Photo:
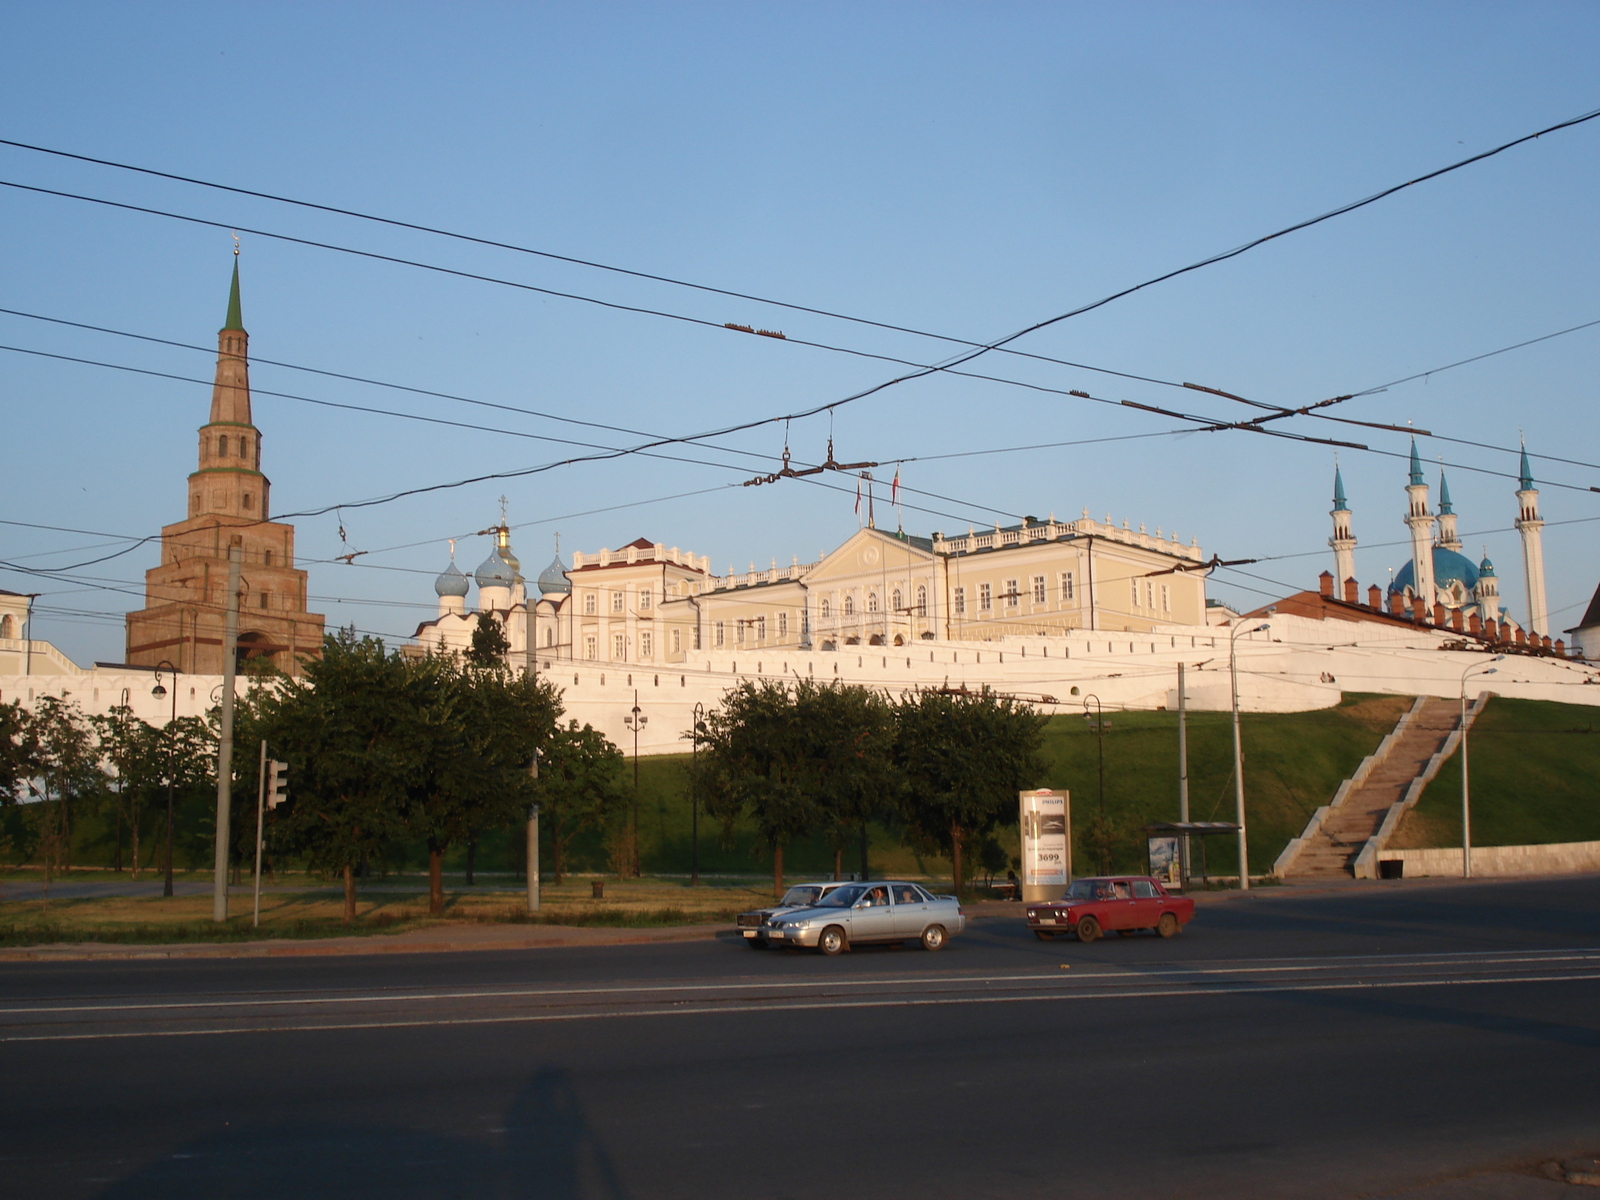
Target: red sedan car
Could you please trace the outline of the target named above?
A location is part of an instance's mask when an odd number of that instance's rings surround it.
[[[1073,882],[1062,900],[1029,903],[1025,912],[1028,925],[1042,941],[1073,932],[1081,942],[1092,942],[1109,930],[1125,936],[1139,930],[1150,929],[1162,937],[1172,937],[1194,917],[1194,900],[1167,893],[1158,881],[1146,876],[1080,878]]]

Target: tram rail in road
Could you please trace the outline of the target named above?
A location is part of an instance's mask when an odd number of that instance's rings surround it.
[[[1107,1000],[1187,1000],[1220,995],[1556,984],[1600,979],[1600,947],[1539,950],[1421,953],[1185,961],[1130,965],[1067,962],[1019,971],[954,970],[942,973],[769,979],[750,975],[662,982],[632,981],[587,985],[404,987],[176,994],[159,997],[57,996],[0,1005],[0,1043],[92,1040],[655,1018],[691,1015],[1032,1003],[1088,1003]]]

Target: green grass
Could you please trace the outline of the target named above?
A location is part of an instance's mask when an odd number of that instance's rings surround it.
[[[1551,702],[1494,698],[1475,721],[1469,736],[1469,757],[1473,844],[1480,847],[1600,840],[1600,708]],[[1397,848],[1457,847],[1461,846],[1461,782],[1459,752],[1448,760],[1403,821],[1391,845]]]

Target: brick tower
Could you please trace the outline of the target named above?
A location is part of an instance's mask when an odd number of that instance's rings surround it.
[[[199,430],[198,469],[188,477],[187,520],[163,527],[160,565],[146,572],[146,606],[126,616],[127,662],[152,667],[166,659],[188,674],[221,674],[226,603],[227,549],[231,536],[242,538],[242,583],[238,644],[241,663],[262,659],[288,674],[299,674],[301,657],[320,655],[324,616],[306,611],[307,574],[294,567],[294,527],[269,520],[270,481],[261,473],[261,435],[252,422],[247,353],[248,338],[242,322],[236,248],[226,322],[219,334],[219,353],[208,422]]]

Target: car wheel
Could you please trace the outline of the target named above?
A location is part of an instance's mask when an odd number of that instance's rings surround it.
[[[821,933],[818,942],[818,948],[822,954],[829,956],[836,956],[848,949],[848,940],[842,928],[837,926],[830,926]]]
[[[1055,936],[1054,932],[1042,929],[1036,929],[1033,931],[1037,939],[1044,941],[1049,941],[1054,940]]]
[[[750,948],[758,950],[764,950],[768,948],[770,944],[766,938],[758,936],[752,938],[746,939],[746,943]]]
[[[1079,942],[1090,943],[1101,937],[1101,928],[1097,920],[1091,916],[1085,916],[1078,921],[1077,928],[1077,935]]]
[[[1180,925],[1175,915],[1169,912],[1161,916],[1156,927],[1156,932],[1163,938],[1171,938],[1180,931]]]
[[[942,926],[935,924],[927,927],[923,932],[920,939],[922,947],[929,952],[939,951],[946,943],[947,937],[946,930]]]

